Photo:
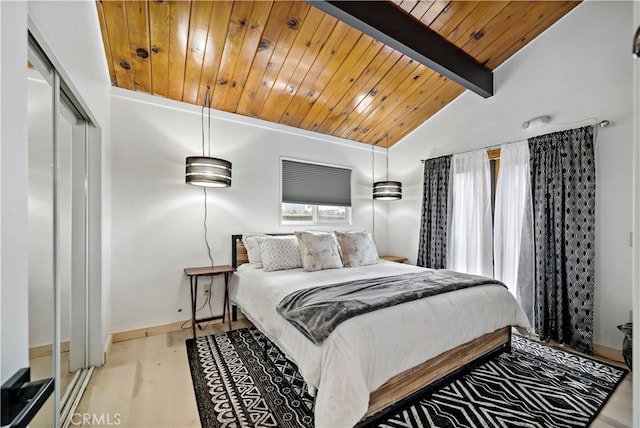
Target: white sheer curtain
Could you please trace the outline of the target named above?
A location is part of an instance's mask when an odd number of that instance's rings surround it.
[[[500,153],[500,164],[495,203],[494,240],[494,256],[495,278],[505,283],[520,303],[532,322],[533,312],[533,287],[532,216],[529,157],[529,148],[527,140],[520,142],[502,145]]]
[[[462,272],[493,277],[492,254],[491,192],[491,179],[490,166],[486,149],[452,156],[451,164],[449,195],[449,210],[450,216],[449,227],[448,264],[450,269]]]

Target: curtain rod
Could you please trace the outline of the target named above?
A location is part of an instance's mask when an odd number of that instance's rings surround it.
[[[594,126],[596,129],[595,137],[597,137],[597,128],[603,128],[607,127],[611,125],[610,121],[605,119],[600,121],[596,118],[588,118],[579,121],[563,123],[559,123],[549,122],[545,125],[558,126],[563,126],[580,124],[586,122],[588,122],[583,125],[586,126],[590,124]],[[479,150],[492,150],[499,149],[502,145],[511,144],[521,141],[547,134],[540,134],[519,140],[511,141],[495,145],[469,150],[443,155],[441,155],[430,158],[420,160],[420,163],[424,164],[428,160],[443,156],[455,155],[460,154],[467,153]],[[548,134],[555,132],[561,132],[559,131],[548,132]],[[594,146],[596,140],[594,137]]]

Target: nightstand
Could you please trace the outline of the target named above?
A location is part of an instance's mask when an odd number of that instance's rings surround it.
[[[395,256],[388,255],[384,256],[380,256],[380,258],[385,260],[399,263],[403,263],[407,261],[408,259],[405,257]]]
[[[224,324],[226,314],[228,317],[228,322],[229,330],[231,330],[231,323],[230,300],[228,292],[228,282],[230,276],[235,270],[231,265],[219,265],[217,266],[185,268],[184,273],[190,278],[191,303],[191,316],[193,337],[196,338],[196,324],[221,318]],[[223,274],[224,276],[225,291],[224,298],[223,312],[222,316],[218,316],[196,319],[196,305],[198,282],[199,277],[211,277]]]

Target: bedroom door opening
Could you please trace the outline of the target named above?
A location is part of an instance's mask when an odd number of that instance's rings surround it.
[[[56,69],[30,33],[29,47],[27,111],[28,117],[28,159],[29,195],[28,200],[29,296],[29,337],[31,380],[54,378],[55,392],[30,422],[31,427],[65,427],[69,425],[75,408],[91,375],[90,360],[89,295],[91,274],[90,239],[90,167],[92,150],[91,131],[92,125]]]

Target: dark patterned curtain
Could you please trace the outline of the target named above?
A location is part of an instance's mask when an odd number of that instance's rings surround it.
[[[535,328],[542,339],[552,339],[569,344],[574,348],[592,354],[593,336],[593,310],[595,259],[595,163],[593,141],[593,126],[539,136],[529,140],[533,210],[535,254]]]
[[[417,262],[418,266],[440,269],[446,267],[447,241],[447,211],[451,155],[437,158],[426,160],[424,166],[423,204],[422,211],[420,237]]]

